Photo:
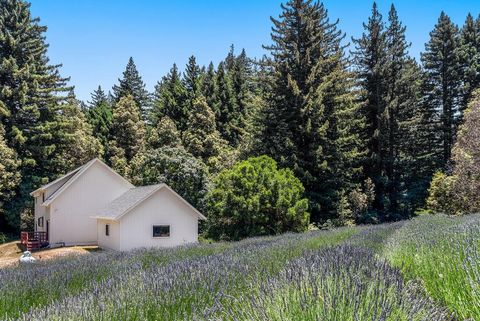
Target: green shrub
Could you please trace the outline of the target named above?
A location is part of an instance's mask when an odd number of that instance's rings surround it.
[[[230,169],[222,171],[215,179],[213,188],[207,196],[208,222],[208,235],[216,239],[237,239],[252,236],[277,234],[288,231],[298,232],[307,230],[309,221],[308,204],[307,199],[303,198],[304,188],[302,184],[290,169],[278,169],[275,161],[267,156],[254,157],[235,165]]]
[[[447,175],[441,172],[437,172],[433,177],[429,190],[429,195],[427,201],[427,205],[428,209],[436,213],[442,213],[451,215],[456,214],[455,197],[454,193],[455,177]]]

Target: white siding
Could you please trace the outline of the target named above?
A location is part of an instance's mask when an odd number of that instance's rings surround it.
[[[171,247],[189,243],[193,243],[198,241],[198,216],[193,210],[166,188],[162,188],[120,219],[120,245],[121,250],[128,250],[143,247]],[[170,225],[170,238],[153,238],[152,229],[154,225]]]
[[[97,224],[96,219],[90,218],[99,210],[129,189],[131,185],[113,173],[99,162],[95,162],[65,190],[57,197],[50,206],[50,243],[65,243],[66,245],[81,244],[97,244]]]
[[[107,220],[100,220],[99,218],[97,225],[98,245],[102,248],[117,250],[120,250],[120,225],[118,222]],[[109,226],[109,235],[107,236],[105,232],[107,223]]]
[[[43,206],[42,205],[42,194],[40,194],[40,195],[34,198],[34,208],[35,220],[34,224],[35,228],[35,231],[43,232],[46,231],[46,222],[49,218],[47,215],[47,208]],[[39,227],[38,224],[38,220],[40,217],[44,217],[44,223],[43,227]]]
[[[46,232],[47,230],[47,221],[50,220],[49,207],[42,206],[43,202],[54,193],[68,181],[68,178],[65,178],[50,186],[43,192],[37,195],[39,196],[34,197],[34,212],[35,220],[34,224],[35,228],[35,231]],[[44,222],[43,227],[38,226],[38,218],[44,217]],[[72,174],[69,178],[73,176]]]

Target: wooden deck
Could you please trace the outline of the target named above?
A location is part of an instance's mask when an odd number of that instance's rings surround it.
[[[23,231],[25,232],[21,232],[21,244],[23,244],[27,249],[29,251],[37,250],[42,248],[48,246],[49,242],[48,241],[48,236],[47,232],[27,232]]]

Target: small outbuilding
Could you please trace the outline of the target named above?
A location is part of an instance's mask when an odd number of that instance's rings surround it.
[[[22,232],[22,241],[30,249],[48,245],[91,245],[96,244],[103,248],[118,250],[127,250],[143,247],[170,247],[198,241],[198,221],[206,219],[203,215],[167,185],[161,184],[149,186],[135,187],[99,159],[93,160],[54,181],[39,188],[31,193],[35,200],[35,228],[33,232]]]
[[[130,189],[114,200],[96,215],[98,243],[100,247],[123,251],[141,247],[168,247],[197,242],[198,238],[198,221],[205,219],[203,215],[168,186],[164,184],[138,187]]]

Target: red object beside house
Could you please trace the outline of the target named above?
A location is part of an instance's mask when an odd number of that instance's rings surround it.
[[[48,236],[47,232],[27,232],[23,231],[25,232],[21,232],[21,244],[25,245],[28,251],[37,250],[46,246],[49,244],[48,240]]]

